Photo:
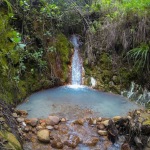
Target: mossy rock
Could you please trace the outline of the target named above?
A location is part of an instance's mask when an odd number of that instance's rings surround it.
[[[5,146],[8,147],[9,149],[16,150],[22,150],[21,144],[19,142],[13,134],[9,132],[5,131],[0,131],[0,136],[8,141],[7,145]]]

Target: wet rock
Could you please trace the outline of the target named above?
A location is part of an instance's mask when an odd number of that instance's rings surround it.
[[[147,147],[149,147],[150,149],[150,136],[147,142]]]
[[[122,118],[121,116],[116,116],[112,118],[115,122],[116,122]]]
[[[61,141],[61,139],[59,137],[55,136],[56,137],[52,137],[51,141],[49,142],[51,142],[51,146],[54,148],[58,149],[62,149],[64,145],[63,144]]]
[[[131,149],[128,143],[123,143],[121,146],[121,150],[131,150]]]
[[[54,125],[54,129],[57,130],[59,129],[59,126],[58,125]]]
[[[102,124],[97,125],[97,129],[102,130],[106,129],[105,128],[104,124],[100,123]]]
[[[69,147],[73,148],[77,147],[77,146],[80,142],[80,138],[76,135],[70,135],[69,134],[68,139],[69,140],[65,141],[65,145],[67,145]]]
[[[42,129],[37,132],[37,137],[39,141],[47,143],[50,142],[50,136],[49,138],[50,133],[48,129]]]
[[[100,117],[96,120],[99,122],[103,121],[102,120],[102,118]]]
[[[109,123],[107,128],[108,134],[108,138],[113,142],[111,143],[115,143],[118,137],[118,131],[113,121],[111,120],[109,120]]]
[[[106,121],[102,121],[102,125],[103,124],[107,127],[109,123],[109,120],[104,120]]]
[[[30,127],[26,126],[28,127],[26,127],[22,130],[27,133],[28,132],[31,130]]]
[[[89,139],[82,144],[84,144],[88,146],[95,146],[99,140],[99,138],[97,137],[93,137]]]
[[[42,129],[43,129],[43,127],[39,125],[39,126],[36,127],[37,132],[38,131]]]
[[[28,115],[27,111],[23,110],[16,110],[17,115],[21,116],[25,116]]]
[[[66,122],[66,120],[67,119],[63,118],[62,117],[61,122]]]
[[[37,118],[33,118],[31,119],[27,119],[26,118],[25,123],[32,126],[33,127],[35,127],[38,123],[38,119]]]
[[[98,134],[102,136],[106,136],[108,134],[106,130],[98,130]]]
[[[17,113],[12,113],[12,115],[15,119],[16,118],[18,117]]]
[[[46,129],[51,130],[55,129],[53,128],[55,127],[48,125],[50,126],[46,126]]]
[[[58,124],[60,120],[59,117],[55,116],[49,116],[47,120],[46,121],[47,126],[48,125],[52,125],[53,126]]]
[[[96,125],[97,121],[96,119],[92,118],[89,119],[89,124],[92,125]]]
[[[77,121],[76,119],[73,123],[75,124],[82,125],[84,124],[84,119],[79,119]]]
[[[17,118],[17,120],[19,123],[24,122],[25,119],[23,118]]]

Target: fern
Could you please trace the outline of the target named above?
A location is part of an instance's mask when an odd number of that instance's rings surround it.
[[[127,53],[128,58],[133,61],[134,65],[134,67],[137,71],[141,69],[146,69],[146,71],[149,71],[150,68],[149,67],[150,59],[149,61],[150,55],[150,47],[146,44],[141,44],[141,46],[137,48],[135,48],[131,50]]]

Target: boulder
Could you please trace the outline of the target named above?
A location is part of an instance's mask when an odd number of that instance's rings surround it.
[[[47,143],[50,142],[50,136],[49,138],[50,133],[48,129],[42,129],[38,131],[37,132],[37,137],[39,141]]]
[[[76,135],[72,135],[72,134],[68,136],[68,140],[66,142],[65,140],[65,144],[69,147],[74,148],[76,148],[79,143],[80,143],[80,138]]]
[[[52,126],[56,125],[60,122],[60,118],[56,116],[49,116],[47,120],[46,121],[47,126],[48,125],[52,125]]]
[[[106,136],[108,134],[106,130],[98,130],[98,134],[102,136]]]

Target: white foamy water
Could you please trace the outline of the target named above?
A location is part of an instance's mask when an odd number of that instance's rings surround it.
[[[73,35],[71,39],[71,41],[74,47],[74,53],[72,59],[72,65],[71,80],[71,84],[74,85],[81,85],[82,83],[82,61],[80,56],[79,55],[79,38],[75,35]]]

